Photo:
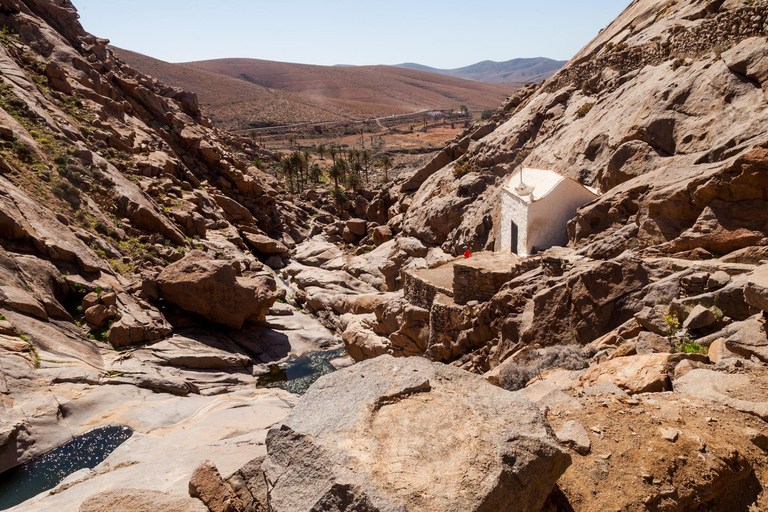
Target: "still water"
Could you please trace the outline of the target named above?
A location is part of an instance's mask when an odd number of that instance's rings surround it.
[[[29,462],[0,474],[0,511],[10,508],[40,493],[53,488],[69,475],[84,468],[92,469],[104,460],[119,446],[132,436],[133,432],[129,427],[112,425],[94,429],[75,437],[68,442],[44,454]]]

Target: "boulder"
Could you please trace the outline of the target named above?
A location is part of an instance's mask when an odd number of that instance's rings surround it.
[[[658,305],[653,307],[646,307],[636,314],[635,317],[636,321],[644,328],[656,334],[663,336],[669,335],[671,331],[668,319],[668,306]]]
[[[539,511],[558,478],[570,464],[570,456],[560,447],[539,409],[523,395],[506,391],[486,383],[481,376],[424,359],[383,356],[320,378],[299,401],[289,417],[269,431],[266,442],[268,454],[263,466],[266,477],[272,512],[333,511],[487,511],[496,510]]]
[[[717,290],[729,284],[732,280],[729,274],[724,271],[717,271],[710,275],[707,281],[706,288],[708,290]]]
[[[740,374],[731,374],[705,369],[694,369],[682,377],[674,381],[674,391],[696,398],[717,403],[745,413],[755,415],[768,422],[768,401],[754,401],[742,399],[746,391],[755,396],[755,384],[748,375]]]
[[[710,344],[707,355],[710,361],[715,364],[730,358],[739,358],[739,355],[729,350],[726,346],[726,340],[723,338],[719,338]]]
[[[611,382],[631,394],[651,392],[658,392],[671,390],[671,376],[676,365],[684,359],[689,359],[705,361],[707,357],[696,354],[685,354],[651,353],[652,354],[638,355],[612,359],[587,370],[581,377],[581,381],[585,386],[592,385],[602,382]]]
[[[237,512],[242,510],[242,504],[238,497],[235,495],[229,485],[224,481],[215,465],[210,461],[204,461],[194,472],[189,483],[189,492],[191,496],[199,498],[208,508],[212,512]]]
[[[273,278],[262,275],[248,278],[240,276],[229,261],[215,260],[200,251],[192,251],[183,259],[166,267],[157,278],[159,292],[165,301],[187,311],[199,314],[213,321],[239,330],[246,321],[253,322],[263,322],[268,311],[276,299],[276,284]]]
[[[87,322],[97,327],[101,327],[108,319],[114,316],[108,308],[102,304],[98,304],[88,308],[85,312],[85,317]]]
[[[328,270],[338,270],[343,266],[344,260],[344,253],[336,246],[326,241],[321,237],[316,237],[298,246],[295,252],[294,257],[300,264],[312,267],[322,267]]]
[[[748,276],[744,292],[744,298],[748,304],[763,311],[768,311],[768,265],[763,265]]]
[[[739,330],[726,339],[725,346],[728,350],[748,359],[755,356],[764,362],[768,362],[768,336],[766,332],[765,324],[761,322],[759,316],[755,316],[745,321]]]
[[[362,219],[352,219],[346,222],[346,229],[355,236],[362,237],[366,236],[366,221]]]
[[[249,512],[269,512],[267,498],[267,487],[263,472],[261,468],[265,457],[261,456],[251,461],[242,467],[231,476],[227,481],[243,505],[243,510]]]
[[[660,353],[667,353],[671,352],[672,344],[667,338],[651,332],[643,331],[635,338],[634,343],[626,343],[618,348],[614,355],[619,353],[625,346],[634,344],[635,348],[635,353],[639,354]],[[633,354],[627,353],[623,355],[631,355]],[[620,355],[614,357],[621,357]]]
[[[86,499],[79,508],[79,512],[124,512],[128,511],[135,512],[208,512],[208,508],[199,500],[179,495],[174,495],[158,491],[141,489],[114,489],[99,493]]]
[[[588,434],[583,425],[573,420],[571,420],[566,422],[560,430],[556,434],[558,440],[563,444],[571,448],[579,454],[582,455],[588,455],[591,449],[591,442]]]
[[[284,244],[265,235],[243,232],[242,235],[251,247],[252,247],[257,251],[265,255],[277,255],[285,257],[290,256],[290,251]]]
[[[372,236],[374,243],[374,245],[379,246],[388,241],[392,240],[393,236],[392,231],[390,227],[385,225],[386,226],[380,226],[376,228],[372,231]]]
[[[700,304],[695,306],[688,316],[683,324],[684,329],[698,329],[710,326],[715,323],[717,319],[713,311]]]

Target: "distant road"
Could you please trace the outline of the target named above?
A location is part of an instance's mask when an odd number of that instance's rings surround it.
[[[239,130],[233,130],[232,133],[238,134],[243,133],[247,134],[253,132],[265,132],[267,131],[294,128],[321,126],[340,125],[349,123],[352,124],[361,124],[369,122],[375,122],[383,128],[385,128],[381,123],[382,120],[395,119],[409,117],[431,111],[434,109],[425,109],[410,113],[386,116],[361,120],[340,121],[326,122],[314,122],[280,125]]]

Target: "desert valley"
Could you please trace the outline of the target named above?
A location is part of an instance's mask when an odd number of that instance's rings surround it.
[[[125,49],[85,31],[70,0],[0,0],[0,510],[19,512],[549,512],[659,511],[760,512],[768,506],[768,0],[634,0],[568,62],[543,58],[487,61],[447,70],[421,64],[325,66],[234,57],[171,63]]]

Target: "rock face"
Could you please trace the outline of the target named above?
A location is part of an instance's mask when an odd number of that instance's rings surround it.
[[[527,398],[489,385],[479,376],[419,358],[399,359],[383,356],[321,378],[301,399],[289,418],[271,429],[267,437],[268,456],[263,465],[268,483],[270,506],[274,512],[365,510],[370,511],[492,511],[501,510],[538,511],[558,478],[570,464],[570,458],[558,444],[538,409]]]
[[[158,276],[157,281],[160,293],[164,300],[187,311],[199,314],[213,321],[238,329],[247,321],[254,322],[263,322],[276,297],[276,285],[274,279],[267,277],[247,278],[239,275],[230,262],[210,259],[207,255],[199,251],[194,251],[183,259],[169,266]]]

